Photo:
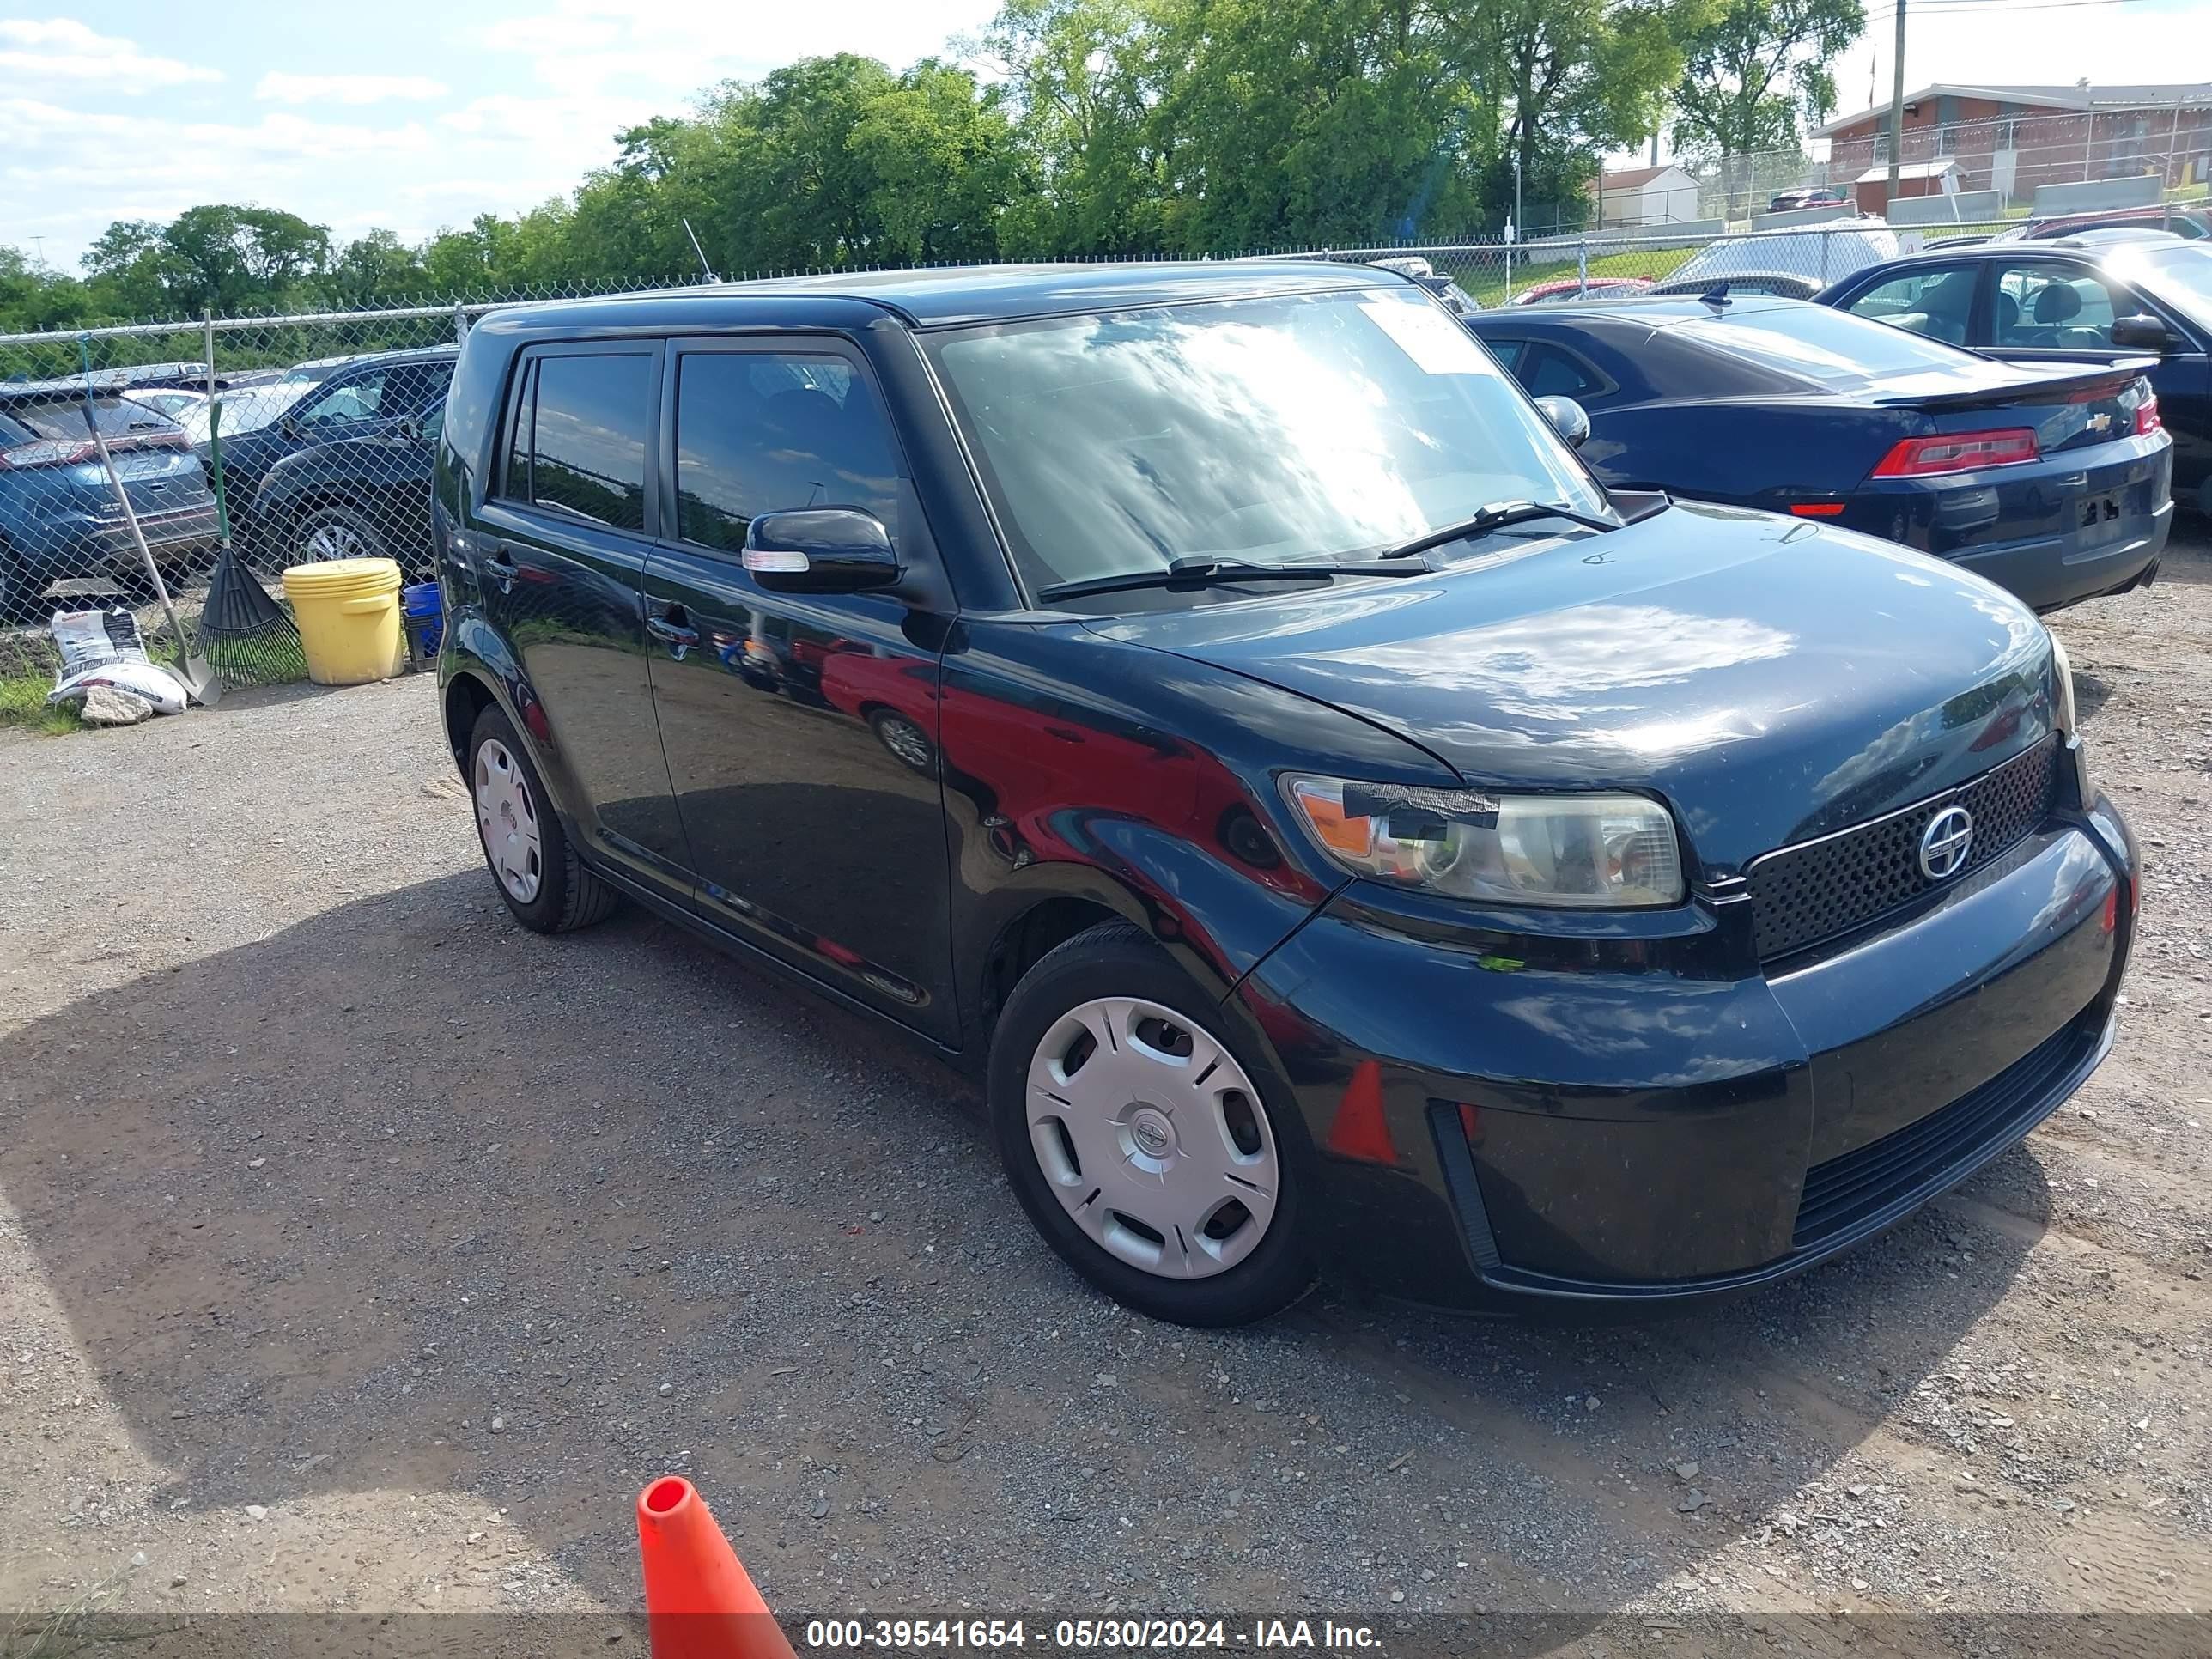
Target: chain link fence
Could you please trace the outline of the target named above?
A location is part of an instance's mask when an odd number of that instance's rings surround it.
[[[376,310],[112,326],[77,333],[0,335],[0,628],[41,632],[55,610],[112,603],[143,605],[149,586],[116,492],[119,483],[166,583],[191,603],[213,567],[219,541],[216,474],[239,558],[272,592],[287,566],[340,557],[391,557],[410,582],[433,575],[429,523],[432,468],[450,374],[471,320],[501,306],[671,283],[503,295]],[[1764,233],[1683,235],[1637,230],[1593,232],[1528,240],[1300,251],[1287,257],[1363,262],[1418,260],[1480,307],[1711,290],[1714,286],[1801,297],[1901,249],[1899,234],[1875,222],[1847,221]],[[92,411],[113,463],[112,480],[87,430],[87,358]]]
[[[546,293],[368,311],[110,326],[77,333],[0,336],[0,628],[43,627],[55,610],[146,601],[150,586],[129,520],[132,517],[171,592],[189,594],[205,585],[220,544],[217,473],[233,544],[246,568],[273,588],[286,566],[338,557],[392,557],[410,581],[430,576],[428,507],[432,460],[451,371],[470,320],[500,304],[568,296]]]

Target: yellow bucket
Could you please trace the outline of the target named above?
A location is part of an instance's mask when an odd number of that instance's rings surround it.
[[[393,674],[403,652],[399,567],[389,558],[355,558],[310,563],[287,568],[281,580],[301,638],[312,681],[325,685],[349,685],[386,679]]]

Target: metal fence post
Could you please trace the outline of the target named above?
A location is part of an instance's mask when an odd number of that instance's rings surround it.
[[[1587,298],[1589,281],[1589,252],[1588,238],[1586,231],[1578,237],[1577,253],[1577,298]]]
[[[1831,241],[1832,232],[1824,228],[1820,234],[1820,275],[1822,285],[1826,286],[1829,279]]]
[[[216,396],[217,388],[216,362],[215,334],[211,307],[204,310],[203,328],[204,338],[204,355],[206,368],[206,392],[211,401]]]
[[[458,300],[454,302],[453,313],[456,344],[465,344],[468,328],[465,309],[463,302]]]

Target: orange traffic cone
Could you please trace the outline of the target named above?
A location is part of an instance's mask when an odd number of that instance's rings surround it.
[[[641,1493],[636,1508],[652,1659],[794,1659],[793,1650],[696,1489],[681,1476],[659,1479]]]

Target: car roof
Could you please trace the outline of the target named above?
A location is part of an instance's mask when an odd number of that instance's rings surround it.
[[[592,299],[555,301],[489,313],[501,331],[538,331],[537,325],[571,328],[700,325],[720,311],[733,321],[760,314],[759,301],[771,299],[858,302],[923,329],[1191,301],[1412,285],[1409,278],[1370,266],[1325,258],[1159,263],[1038,264],[848,272],[726,283]]]
[[[290,366],[294,368],[341,368],[377,362],[414,360],[430,360],[457,356],[459,349],[457,344],[448,343],[433,346],[352,354],[303,361]]]
[[[1962,243],[1899,256],[1856,270],[1838,282],[1856,282],[1875,270],[1893,270],[1925,264],[1954,264],[1965,260],[2071,259],[2089,264],[2100,264],[2106,254],[2126,248],[2147,246],[2143,240],[2135,240],[2104,244],[2087,244],[2069,238],[2033,241]]]

